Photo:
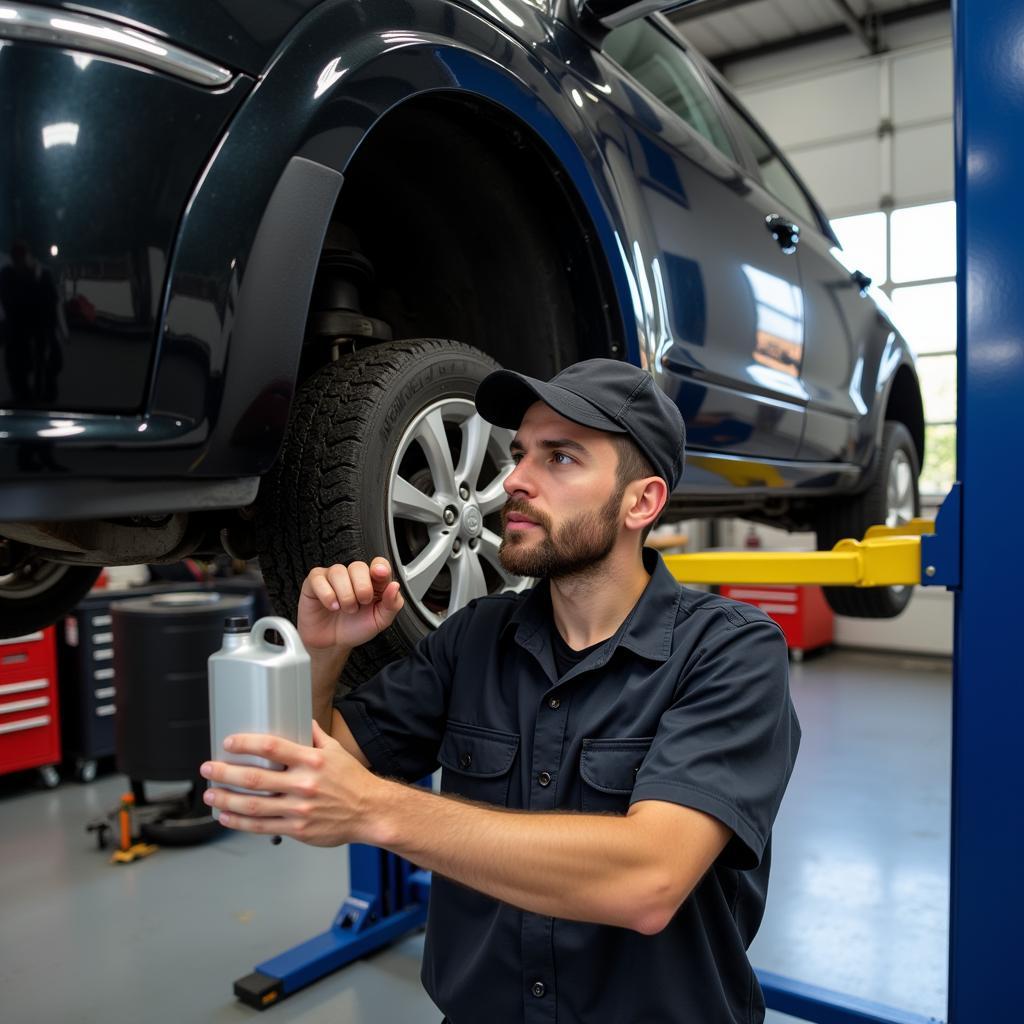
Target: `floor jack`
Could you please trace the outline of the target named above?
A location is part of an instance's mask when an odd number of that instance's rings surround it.
[[[118,807],[86,825],[86,831],[96,834],[98,849],[105,850],[110,844],[113,832],[118,838],[119,844],[111,859],[115,863],[129,863],[154,852],[161,846],[185,846],[206,842],[224,835],[223,831],[201,799],[206,787],[205,781],[197,777],[187,792],[179,793],[159,799],[148,798],[144,781],[131,779],[131,791],[122,795]]]
[[[122,794],[119,807],[115,813],[118,825],[119,845],[110,858],[111,863],[120,864],[129,863],[150,855],[160,849],[156,845],[134,839],[134,827],[135,793],[129,792]],[[107,837],[111,827],[110,817],[91,822],[87,827],[87,831],[96,833],[99,850],[107,847]]]

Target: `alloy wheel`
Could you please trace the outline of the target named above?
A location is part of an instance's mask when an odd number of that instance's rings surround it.
[[[461,397],[440,400],[422,410],[403,433],[388,475],[388,526],[394,563],[407,601],[428,624],[434,627],[475,598],[502,591],[521,591],[533,585],[535,580],[512,575],[502,567],[498,554],[501,541],[501,510],[508,499],[502,484],[513,466],[507,450],[513,432],[493,425],[478,415],[474,403]]]

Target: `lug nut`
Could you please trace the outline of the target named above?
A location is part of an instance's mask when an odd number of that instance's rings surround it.
[[[453,544],[453,552],[459,552],[461,548],[461,540],[456,539]]]
[[[464,500],[468,500],[470,496],[470,492],[468,487],[463,483],[459,488],[459,493],[460,497]]]
[[[444,510],[443,516],[444,522],[448,525],[452,525],[456,519],[456,514],[455,510],[449,507]]]

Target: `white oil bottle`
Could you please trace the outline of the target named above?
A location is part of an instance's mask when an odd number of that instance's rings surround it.
[[[240,733],[270,734],[308,746],[312,746],[312,691],[310,659],[293,625],[286,619],[270,616],[259,619],[250,633],[247,618],[226,618],[222,647],[208,659],[211,753],[211,759],[280,771],[285,767],[260,756],[233,754],[224,750],[223,741],[229,735]],[[270,795],[270,791],[256,791],[217,783],[217,787],[258,795]],[[285,641],[283,646],[269,642],[266,638],[268,630],[273,630]],[[218,808],[212,808],[213,817],[219,817]]]

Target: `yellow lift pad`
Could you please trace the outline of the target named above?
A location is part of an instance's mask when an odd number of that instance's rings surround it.
[[[934,521],[915,519],[898,527],[874,526],[867,531],[864,540],[842,539],[828,552],[716,552],[662,556],[666,565],[678,581],[685,583],[726,584],[778,584],[868,587],[921,584],[920,535],[934,533]]]

